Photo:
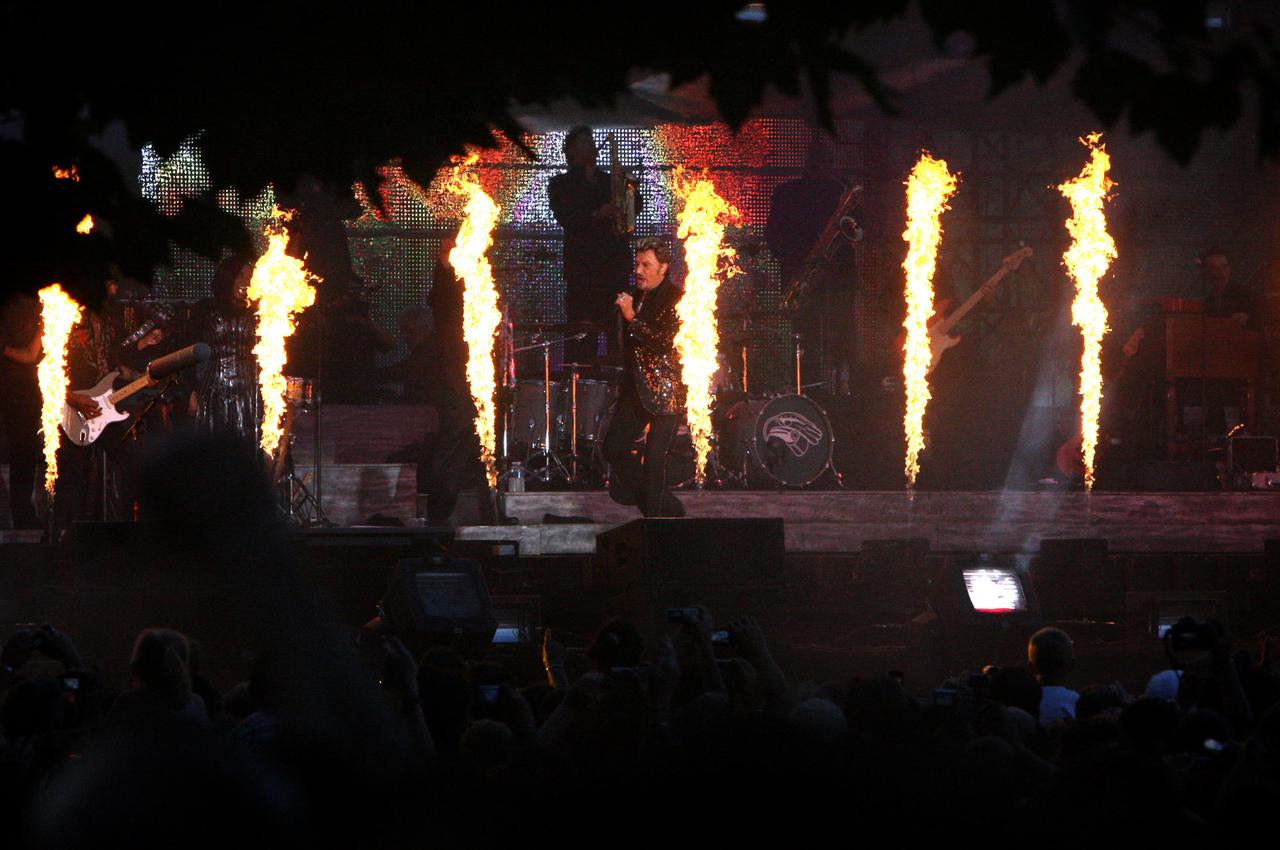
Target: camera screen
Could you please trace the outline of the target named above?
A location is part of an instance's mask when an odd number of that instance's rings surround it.
[[[976,612],[998,614],[1025,610],[1026,603],[1019,578],[1014,568],[985,567],[965,569],[963,573],[963,579],[970,603]]]
[[[518,644],[524,642],[524,638],[523,629],[518,626],[500,626],[495,630],[492,643],[497,644]]]

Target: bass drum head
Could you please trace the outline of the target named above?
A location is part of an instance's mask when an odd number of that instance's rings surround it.
[[[773,398],[762,405],[755,416],[751,446],[754,465],[775,481],[789,486],[804,486],[818,479],[830,465],[834,446],[832,428],[826,414],[818,404],[805,396],[791,394]]]

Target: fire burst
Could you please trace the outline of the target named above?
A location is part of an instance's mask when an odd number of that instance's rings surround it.
[[[464,336],[468,349],[467,376],[470,393],[476,408],[475,426],[490,487],[497,485],[496,444],[496,382],[493,354],[495,336],[502,319],[498,306],[498,294],[486,252],[493,242],[492,233],[497,223],[501,208],[483,189],[471,167],[479,158],[473,154],[465,159],[458,158],[443,185],[445,190],[460,197],[465,204],[455,246],[449,254],[449,261],[456,274],[464,282],[463,305]]]
[[[284,342],[295,330],[294,316],[314,304],[316,291],[309,281],[319,279],[305,268],[303,261],[285,253],[289,240],[286,224],[293,212],[275,208],[264,229],[269,244],[255,266],[246,296],[256,305],[258,341],[253,350],[259,365],[259,387],[263,406],[260,446],[269,456],[274,456],[283,434],[282,421],[286,408],[285,394],[287,382],[282,372],[287,358]]]
[[[942,233],[940,218],[957,186],[957,176],[950,173],[945,161],[933,158],[925,151],[912,171],[907,184],[908,220],[903,236],[909,247],[903,266],[906,276],[905,294],[907,310],[904,326],[906,332],[903,371],[906,400],[904,423],[906,439],[905,471],[909,488],[914,489],[919,470],[919,456],[924,447],[923,419],[930,395],[927,377],[931,356],[928,324],[934,313],[932,280]]]
[[[41,343],[43,354],[37,368],[38,380],[42,401],[41,427],[46,465],[45,488],[52,500],[58,475],[57,452],[59,441],[59,426],[62,420],[68,386],[66,366],[67,343],[72,329],[81,320],[82,307],[65,292],[58,283],[43,288],[38,294],[41,303],[42,331]]]
[[[94,220],[90,214],[86,214],[82,220],[76,225],[76,232],[83,235],[91,233],[94,227]]]
[[[721,278],[731,272],[735,251],[723,244],[726,225],[741,219],[740,212],[717,193],[713,183],[705,177],[686,177],[682,170],[676,169],[673,189],[682,206],[678,214],[678,236],[683,242],[687,270],[683,295],[677,305],[680,327],[674,341],[680,356],[683,381],[687,388],[686,417],[696,457],[695,472],[698,483],[704,479],[706,460],[710,452],[711,424],[711,382],[717,367],[718,336],[716,314],[718,288]]]
[[[1072,306],[1072,322],[1080,328],[1084,343],[1080,379],[1082,452],[1086,490],[1091,491],[1094,481],[1094,465],[1102,392],[1102,381],[1100,357],[1102,338],[1107,331],[1107,311],[1098,294],[1098,282],[1117,255],[1115,243],[1106,228],[1104,203],[1113,184],[1107,174],[1111,160],[1100,140],[1100,133],[1093,133],[1080,141],[1091,149],[1091,158],[1078,176],[1056,187],[1071,202],[1073,215],[1065,222],[1073,242],[1063,256],[1064,262],[1076,284],[1076,297]]]

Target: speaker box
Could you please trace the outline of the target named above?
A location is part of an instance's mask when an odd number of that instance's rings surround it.
[[[1032,562],[1031,575],[1044,619],[1051,621],[1102,622],[1117,621],[1123,617],[1125,609],[1125,587],[1123,570],[1113,565],[1109,556],[1107,540],[1102,538],[1046,538],[1041,541],[1039,553]]]
[[[651,640],[666,627],[666,609],[703,605],[722,624],[741,616],[751,616],[767,628],[784,624],[784,540],[782,519],[645,519],[637,520],[598,535],[594,579],[605,615],[631,619]]]

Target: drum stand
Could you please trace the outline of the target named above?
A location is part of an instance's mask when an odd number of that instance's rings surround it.
[[[283,508],[286,521],[303,528],[318,527],[331,527],[335,524],[325,516],[319,497],[322,465],[320,431],[320,409],[322,402],[318,385],[314,391],[314,406],[306,401],[305,396],[297,411],[289,410],[288,432],[284,438],[284,444],[280,449],[283,459],[284,473],[278,485],[283,499]],[[298,476],[292,455],[292,448],[295,438],[292,432],[292,418],[303,411],[315,413],[315,425],[312,443],[315,493],[310,490],[302,477]]]
[[[575,476],[554,449],[552,433],[550,362],[550,348],[554,345],[571,340],[583,339],[587,334],[581,333],[574,335],[514,348],[512,354],[528,350],[541,349],[543,357],[544,411],[544,428],[543,441],[540,452],[532,452],[527,459],[531,463],[534,459],[542,458],[544,463],[536,478],[546,484],[552,480],[554,467],[556,477],[567,482],[575,481]],[[576,465],[571,458],[571,464]],[[576,419],[576,405],[574,415]]]

